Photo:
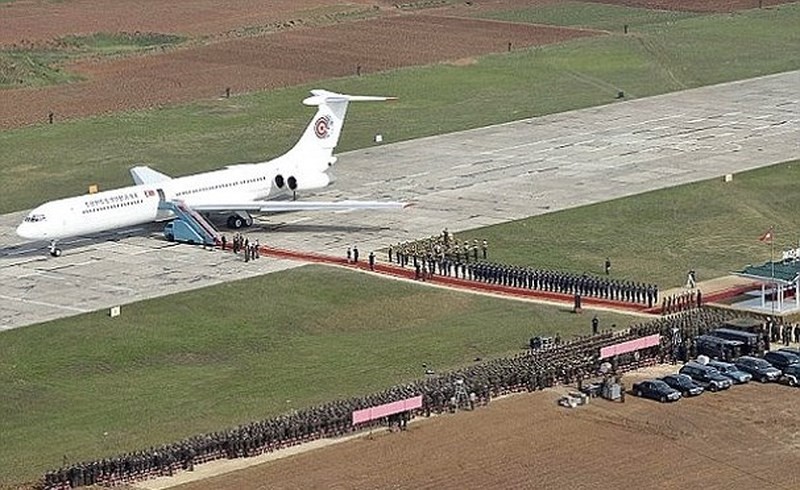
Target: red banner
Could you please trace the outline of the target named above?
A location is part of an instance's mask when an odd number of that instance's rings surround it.
[[[660,334],[655,334],[649,336],[624,342],[617,344],[601,348],[600,351],[600,359],[603,359],[626,353],[631,352],[649,347],[660,345]]]
[[[422,407],[422,395],[415,397],[356,411],[352,413],[352,424],[356,425],[360,423],[382,418],[390,415],[415,409]]]

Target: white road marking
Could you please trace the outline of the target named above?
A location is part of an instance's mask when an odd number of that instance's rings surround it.
[[[79,308],[68,306],[60,305],[44,302],[8,296],[4,295],[0,295],[0,299],[3,299],[21,302],[23,303],[49,307],[57,309],[62,309],[75,312],[84,313],[88,312],[93,310]]]

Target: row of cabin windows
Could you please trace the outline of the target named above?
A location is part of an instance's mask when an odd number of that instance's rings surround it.
[[[113,204],[106,206],[92,208],[83,210],[81,214],[86,214],[104,210],[117,208],[131,206],[129,205],[139,204],[145,202],[141,199],[137,200]]]
[[[238,185],[252,183],[266,180],[266,177],[257,177],[259,178],[249,179],[242,181],[231,183],[220,184],[203,188],[196,189],[185,191],[179,192],[175,195],[178,196],[219,189]]]

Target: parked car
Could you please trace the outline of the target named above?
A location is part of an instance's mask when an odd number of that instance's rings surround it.
[[[800,357],[784,351],[772,351],[765,353],[764,360],[765,360],[775,367],[783,371],[789,366],[792,365],[800,364]]]
[[[800,349],[784,347],[777,349],[778,352],[786,352],[794,355],[800,357]]]
[[[698,384],[694,382],[690,376],[683,374],[671,374],[660,379],[674,389],[679,391],[683,397],[696,396],[701,394],[704,392],[704,388]]]
[[[749,356],[744,356],[739,358],[735,361],[735,365],[740,369],[751,374],[753,378],[763,383],[764,382],[776,381],[780,378],[782,374],[780,370],[772,366],[770,363],[763,359]]]
[[[712,361],[707,362],[707,365],[714,368],[721,374],[731,379],[734,384],[743,384],[747,383],[752,379],[752,375],[737,368],[735,364],[719,361]]]
[[[690,361],[679,370],[679,374],[685,374],[691,377],[697,383],[702,386],[707,390],[713,392],[730,388],[732,385],[732,381],[718,372],[714,368],[707,365],[692,361]]]
[[[779,381],[791,386],[800,386],[800,364],[797,364],[787,367]]]
[[[633,384],[632,391],[635,396],[649,398],[659,401],[663,403],[671,401],[678,401],[681,397],[681,393],[670,386],[662,380],[655,379],[653,380],[648,380]]]

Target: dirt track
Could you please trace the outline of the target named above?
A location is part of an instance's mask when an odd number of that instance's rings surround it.
[[[261,488],[267,489],[346,488],[567,488],[579,489],[620,488],[787,489],[800,487],[800,407],[796,402],[800,391],[780,385],[751,384],[715,394],[708,394],[667,405],[631,397],[623,405],[597,399],[587,406],[569,410],[556,406],[557,392],[549,391],[499,400],[475,412],[440,417],[413,425],[404,433],[382,433],[179,487],[183,490]]]

